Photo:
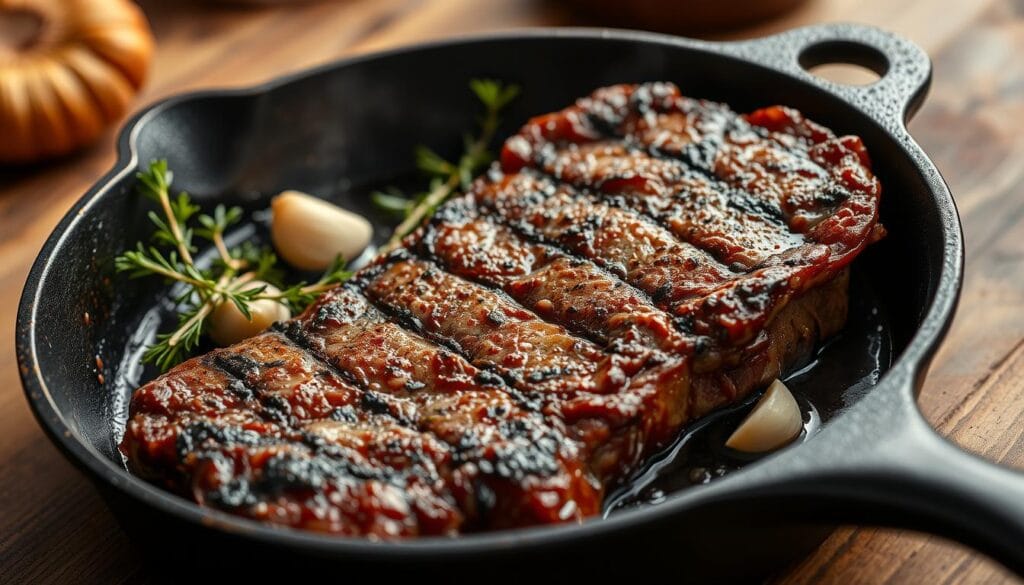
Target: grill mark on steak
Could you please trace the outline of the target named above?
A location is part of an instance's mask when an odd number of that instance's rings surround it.
[[[566,255],[558,250],[524,240],[506,226],[495,224],[486,217],[471,218],[467,212],[466,219],[457,222],[450,214],[426,227],[420,248],[452,274],[501,289],[521,305],[532,309],[538,316],[597,342],[608,351],[641,359],[691,351],[693,342],[679,333],[672,317],[653,306],[645,294],[588,261]]]
[[[619,204],[651,217],[668,226],[682,239],[708,250],[728,264],[736,262],[748,267],[767,255],[799,243],[782,226],[782,213],[778,207],[726,186],[715,174],[711,164],[698,164],[690,156],[668,159],[651,157],[645,151],[660,154],[669,137],[682,138],[689,147],[700,144],[699,150],[717,153],[724,142],[723,135],[730,124],[722,121],[722,112],[732,113],[722,106],[677,98],[676,90],[662,92],[660,109],[689,110],[682,128],[673,133],[669,127],[658,126],[657,138],[649,137],[646,145],[629,135],[629,126],[657,115],[649,85],[633,90],[616,86],[582,99],[572,108],[535,119],[516,137],[509,140],[503,153],[505,170],[520,170],[525,166],[531,166],[577,186],[590,187]],[[688,118],[696,114],[696,122],[705,121],[709,112],[716,114],[710,123],[696,123]],[[681,199],[669,196],[678,192],[686,196]],[[638,100],[634,98],[645,94],[652,99]],[[683,137],[680,130],[689,130],[692,135]]]
[[[554,236],[584,257],[601,254],[614,259],[623,269],[620,273],[624,281],[649,293],[659,307],[675,314],[674,324],[695,338],[693,343],[700,358],[709,347],[705,337],[737,346],[743,343],[772,315],[771,307],[784,305],[792,295],[772,296],[772,291],[803,278],[806,282],[803,286],[790,286],[795,293],[814,283],[810,280],[820,271],[816,268],[828,259],[823,247],[802,247],[790,252],[788,259],[778,261],[775,266],[746,274],[728,272],[710,258],[678,253],[682,245],[667,232],[655,227],[627,212],[571,200],[567,193],[535,186],[533,178],[517,181],[526,184],[530,194],[519,198],[507,187],[491,188],[499,183],[480,184],[470,193],[490,210],[495,210],[505,224]],[[622,252],[623,238],[642,233],[647,247],[643,253]],[[427,230],[424,241],[436,245],[432,227]],[[567,237],[559,225],[571,225],[573,230]],[[450,213],[438,221],[455,221]],[[589,220],[583,220],[579,215],[590,212]],[[696,284],[689,281],[695,274],[698,278]]]
[[[834,138],[828,130],[806,119],[795,110],[781,107],[765,108],[740,117],[724,105],[683,97],[673,85],[655,83],[628,88],[622,86],[600,90],[590,97],[580,100],[579,105],[591,122],[602,129],[604,135],[617,137],[656,156],[676,159],[711,178],[740,188],[734,195],[748,193],[770,195],[776,204],[807,192],[822,192],[822,168],[812,163],[805,148]],[[695,149],[712,155],[695,161],[691,151]],[[730,159],[741,158],[740,165],[730,164]],[[782,205],[775,205],[772,214],[780,212]],[[793,209],[785,215],[791,219]]]
[[[486,212],[495,215],[518,232],[558,246],[568,252],[591,260],[648,294],[659,307],[667,310],[683,300],[710,293],[738,275],[705,251],[675,237],[669,230],[630,210],[613,206],[564,185],[556,185],[547,178],[524,171],[493,182],[477,182],[471,192],[474,202]]]
[[[364,420],[366,415],[386,415],[395,423],[408,427],[412,425],[409,405],[401,402],[397,399],[383,398],[374,393],[357,387],[344,377],[343,373],[324,363],[280,333],[274,331],[252,339],[252,343],[241,344],[218,352],[214,360],[232,374],[240,378],[259,395],[278,397],[278,411],[283,411],[288,415],[283,421],[291,424],[330,417],[337,405],[350,407],[353,420]],[[243,364],[241,370],[236,364]]]
[[[247,362],[246,370],[260,391],[271,396],[284,396],[296,416],[287,420],[271,417],[239,419],[223,413],[218,418],[188,416],[171,419],[141,421],[135,417],[127,430],[129,437],[138,434],[152,442],[170,442],[177,452],[162,468],[186,470],[188,483],[167,477],[198,501],[260,520],[288,519],[293,526],[352,534],[409,535],[443,532],[454,530],[460,515],[450,495],[438,490],[438,465],[445,465],[448,453],[433,439],[396,424],[394,418],[353,413],[348,425],[322,417],[354,402],[353,389],[337,383],[319,384],[324,379],[304,364],[305,354],[287,350],[273,334],[265,334],[218,353],[210,359],[194,360],[191,367],[213,373],[217,368],[211,362]],[[310,506],[309,494],[319,492],[317,518],[293,513]],[[391,510],[367,525],[364,511],[376,508]],[[385,494],[394,501],[383,507],[374,501]],[[263,363],[273,364],[269,367],[280,375],[269,372],[257,373]],[[269,351],[278,355],[272,363],[263,359]],[[136,453],[133,464],[145,459]]]
[[[681,318],[673,323],[695,338],[690,345],[698,349],[698,358],[717,361],[721,358],[717,353],[705,357],[710,344],[706,338],[710,337],[736,345],[748,340],[754,329],[772,316],[767,310],[774,305],[770,292],[782,286],[795,276],[794,271],[775,268],[736,281],[734,277],[718,286],[705,289],[707,296],[698,303],[685,304],[661,303],[664,307],[673,309]],[[465,268],[459,276],[480,281],[488,286],[502,288],[518,301],[523,301],[539,315],[555,322],[600,343],[608,341],[608,336],[604,332],[586,327],[587,321],[569,322],[568,316],[554,316],[544,305],[536,306],[522,286],[503,285]],[[468,200],[450,202],[430,223],[420,239],[421,245],[413,249],[427,250],[427,256],[437,253],[430,248],[436,245],[437,225],[458,220],[474,214]],[[521,246],[516,258],[508,257],[500,260],[511,268],[500,267],[499,270],[515,269],[514,263],[526,260],[527,256],[550,255],[549,251],[538,248],[529,250]],[[673,281],[662,280],[647,288],[652,294],[664,299],[673,289]],[[391,307],[403,321],[418,329],[423,325],[405,309]],[[619,353],[637,355],[627,344],[617,343],[608,348]],[[433,336],[435,341],[449,345],[453,344],[451,337]],[[478,182],[471,194],[486,190],[486,182],[480,187]],[[729,309],[734,311],[731,319],[722,319],[721,315]],[[471,247],[454,252],[464,257]],[[577,221],[573,225],[591,225],[592,221]],[[585,287],[587,283],[578,281],[573,287]],[[519,222],[519,233],[528,232]],[[476,272],[490,266],[475,266]],[[488,240],[487,245],[493,247],[496,243]],[[598,303],[598,310],[608,308]],[[516,225],[515,221],[505,221],[510,225]],[[493,205],[498,197],[487,202]],[[767,314],[766,319],[755,319]],[[537,197],[527,197],[529,201]]]
[[[302,322],[277,323],[273,327],[279,330],[293,342],[358,387],[369,387],[371,383],[362,365],[336,361],[323,347],[325,341],[317,338],[316,331],[326,331],[343,324],[350,327],[345,338],[354,352],[358,352],[360,334],[372,342],[374,330],[379,334],[379,339],[397,347],[402,345],[394,340],[409,341],[405,348],[418,348],[424,352],[419,360],[411,358],[399,363],[390,363],[378,373],[405,376],[401,380],[378,378],[378,389],[385,386],[392,391],[417,392],[434,389],[450,392],[464,390],[500,391],[506,394],[523,409],[536,411],[539,407],[537,402],[526,397],[494,368],[473,366],[457,345],[449,340],[428,341],[420,336],[418,321],[407,311],[389,312],[386,307],[376,306],[363,290],[372,276],[381,273],[379,268],[364,271],[361,278],[354,279],[347,285],[324,295],[320,301],[306,311]],[[396,350],[390,360],[400,359],[404,352]],[[335,352],[349,361],[351,353]],[[406,254],[395,254],[404,259]],[[409,376],[410,368],[416,370]]]
[[[565,227],[566,218],[559,219],[556,210],[530,210],[538,201],[545,202],[546,193],[535,190],[534,177],[530,176],[526,194],[480,197],[493,183],[477,181],[466,196],[450,202],[425,225],[419,238],[410,244],[411,250],[428,260],[443,264],[447,270],[460,276],[503,291],[538,314],[599,344],[606,344],[610,338],[605,331],[574,320],[584,314],[557,315],[540,297],[532,299],[521,294],[524,288],[506,280],[513,275],[524,276],[527,263],[538,270],[547,270],[550,263],[579,267],[592,280],[600,281],[604,287],[616,290],[646,312],[652,304],[663,309],[674,305],[665,298],[676,293],[672,298],[693,296],[690,287],[704,281],[717,285],[725,281],[727,269],[710,266],[715,261],[702,251],[677,241],[668,233],[665,240],[671,244],[655,251],[657,271],[682,260],[682,272],[676,272],[676,278],[661,279],[657,286],[645,286],[643,259],[635,256],[628,259],[629,249],[602,248],[602,244],[615,244],[655,227],[631,213],[608,207],[590,200],[590,216],[574,218],[577,222],[561,233],[569,236],[565,241],[540,229],[521,217],[531,211],[534,223],[554,225],[557,230]],[[626,215],[636,224],[629,229],[597,235],[604,210]],[[453,226],[466,226],[467,220],[479,223],[461,236],[452,231]],[[438,248],[443,232],[458,239],[455,245]],[[537,281],[537,288],[551,290],[553,295],[565,293],[547,281]],[[574,281],[565,289],[576,295],[587,284]],[[494,247],[499,239],[499,258],[479,247]],[[570,304],[564,308],[570,313],[580,311]],[[630,270],[641,272],[640,276],[625,271],[627,263]],[[525,172],[507,178],[514,179],[529,175]],[[693,258],[692,253],[703,254],[700,259]],[[517,201],[531,202],[517,207]],[[461,243],[469,249],[457,249]],[[715,289],[705,287],[707,293]]]
[[[503,294],[451,275],[424,260],[398,259],[385,265],[385,269],[367,284],[366,293],[375,303],[394,311],[405,311],[423,334],[436,341],[454,346],[476,366],[493,368],[527,396],[542,399],[548,395],[608,389],[625,375],[620,368],[627,365],[615,356],[607,356],[593,342],[571,335],[560,326],[544,321]]]
[[[479,382],[481,373],[459,356],[418,337],[386,319],[353,287],[347,286],[327,294],[301,318],[283,326],[290,338],[298,340],[309,352],[351,376],[359,386],[379,394],[406,397],[414,401],[418,427],[452,446],[454,492],[467,516],[465,529],[503,527],[578,517],[593,514],[599,505],[598,489],[575,455],[580,446],[566,436],[564,429],[522,403],[517,394],[492,377],[483,376],[485,383]],[[420,380],[423,385],[411,389],[408,379]],[[493,494],[502,494],[501,502],[493,502]],[[496,515],[495,506],[504,511]]]
[[[693,172],[677,161],[655,158],[641,152],[629,149],[621,144],[592,143],[573,146],[559,151],[548,161],[541,161],[538,168],[553,177],[577,187],[591,187],[606,200],[649,217],[669,229],[679,238],[709,252],[726,265],[738,264],[746,270],[769,256],[797,246],[801,243],[799,237],[788,230],[781,216],[781,210],[768,201],[754,199]]]
[[[300,316],[260,336],[187,362],[135,391],[122,448],[133,470],[200,503],[267,522],[325,532],[382,537],[445,534],[578,520],[598,514],[604,495],[688,422],[765,384],[808,355],[818,340],[838,331],[846,317],[847,263],[884,232],[877,222],[879,187],[859,138],[837,137],[790,109],[774,107],[739,116],[723,105],[683,98],[670,83],[601,89],[565,110],[536,118],[505,143],[500,165],[475,182],[465,196],[447,203],[397,251],[364,268],[348,283],[326,294]]]
[[[473,365],[495,367],[521,391],[538,402],[543,412],[571,424],[587,453],[606,449],[607,434],[644,417],[653,424],[686,416],[686,391],[688,383],[689,361],[685,355],[662,359],[651,359],[651,351],[635,355],[604,351],[585,340],[568,335],[561,327],[544,321],[499,293],[453,276],[422,260],[401,259],[382,264],[387,267],[367,283],[367,294],[379,304],[406,308],[427,335],[455,344]],[[636,455],[643,449],[636,444],[623,446],[622,454]],[[593,420],[603,421],[605,432],[593,433]],[[598,475],[597,480],[607,484],[611,478]],[[489,316],[496,312],[501,315],[500,320]]]
[[[772,255],[797,246],[801,241],[792,235],[810,231],[816,240],[835,239],[815,237],[819,222],[865,219],[856,229],[845,222],[846,231],[827,226],[820,231],[847,236],[844,243],[878,239],[864,231],[876,228],[877,208],[862,205],[864,198],[877,202],[878,182],[865,171],[869,162],[863,145],[857,137],[839,138],[790,109],[780,107],[764,108],[741,118],[722,106],[681,97],[671,84],[648,84],[641,86],[616,86],[601,90],[565,110],[533,119],[517,136],[508,140],[502,154],[503,167],[510,172],[532,166],[574,184],[593,187],[641,212],[659,218],[679,236],[709,250],[728,263],[736,262],[748,269]],[[719,146],[712,173],[695,176],[693,168],[677,156],[665,158],[665,153],[678,154],[684,146],[707,138]],[[849,214],[842,207],[860,194]],[[687,196],[682,200],[669,196],[682,190]],[[728,112],[729,124],[721,123],[721,112]],[[637,151],[638,147],[661,158],[654,158]],[[707,112],[715,113],[710,124],[705,121]],[[784,229],[778,229],[778,218],[785,218]],[[608,136],[620,140],[609,144]]]
[[[437,346],[385,318],[358,289],[352,286],[345,286],[328,293],[299,319],[278,325],[291,340],[339,371],[359,387],[374,391],[409,396],[426,391],[452,392],[462,390],[475,390],[500,386],[500,381],[484,376],[481,383],[481,371],[447,348]],[[370,357],[363,359],[358,355],[361,348],[380,352],[381,361],[375,362]],[[380,351],[382,347],[394,348],[392,354]]]

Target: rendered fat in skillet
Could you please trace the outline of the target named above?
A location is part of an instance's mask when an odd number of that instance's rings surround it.
[[[789,108],[773,107],[741,115],[720,104],[685,98],[669,83],[603,88],[564,110],[533,119],[504,144],[500,161],[464,195],[447,203],[398,250],[372,263],[299,316],[261,335],[182,364],[135,391],[122,448],[134,472],[206,506],[273,524],[337,534],[385,538],[442,535],[580,520],[600,513],[604,498],[688,423],[765,385],[804,359],[846,321],[848,263],[885,232],[878,222],[879,187],[859,137],[838,137]]]

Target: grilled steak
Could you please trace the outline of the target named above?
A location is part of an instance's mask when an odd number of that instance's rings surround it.
[[[561,111],[533,119],[504,145],[499,163],[464,195],[447,203],[398,250],[377,260],[293,320],[237,345],[192,359],[135,391],[122,448],[133,471],[205,505],[270,523],[340,534],[386,537],[445,534],[579,520],[600,512],[604,495],[689,422],[768,383],[809,355],[816,343],[840,329],[846,317],[848,263],[883,232],[877,213],[880,191],[859,138],[837,136],[790,109],[776,106],[739,116],[724,105],[682,97],[671,83],[606,87]]]

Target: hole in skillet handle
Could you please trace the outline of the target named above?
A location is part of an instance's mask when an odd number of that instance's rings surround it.
[[[894,135],[906,138],[905,122],[917,111],[929,87],[931,75],[931,63],[926,53],[911,41],[872,26],[848,23],[827,23],[789,30],[773,36],[727,43],[719,46],[721,51],[810,83],[827,93],[840,98],[872,118]],[[846,79],[834,80],[818,75],[820,67],[838,63],[843,63],[865,68],[878,76],[877,80],[866,85],[846,84]]]
[[[841,40],[819,42],[805,48],[798,54],[797,61],[803,69],[816,76],[837,83],[854,86],[867,86],[876,83],[888,73],[891,65],[887,56],[876,48],[856,42]]]

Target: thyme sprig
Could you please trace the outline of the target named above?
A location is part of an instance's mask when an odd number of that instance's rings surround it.
[[[182,361],[199,345],[209,325],[209,317],[221,302],[230,302],[248,319],[252,319],[251,304],[260,300],[271,300],[285,304],[294,312],[300,311],[314,301],[316,297],[351,276],[340,256],[319,280],[311,284],[304,282],[289,286],[280,285],[282,272],[277,265],[277,257],[270,248],[256,246],[248,241],[234,248],[227,247],[223,237],[229,228],[243,220],[243,211],[237,207],[216,206],[212,215],[203,214],[185,191],[171,196],[173,176],[165,161],[159,159],[138,175],[138,193],[157,203],[161,213],[150,211],[147,216],[155,228],[150,245],[139,242],[134,250],[126,251],[115,259],[115,269],[133,278],[156,276],[182,285],[181,292],[173,299],[178,308],[176,328],[170,332],[158,334],[155,343],[146,349],[142,360],[164,370]],[[206,240],[216,247],[218,258],[209,269],[199,268],[192,255],[198,251],[193,242],[196,237]],[[280,292],[271,292],[265,285],[245,286],[255,280],[268,282],[280,287]],[[194,218],[196,225],[189,224]]]
[[[463,152],[457,162],[448,161],[426,146],[418,146],[414,152],[416,168],[430,176],[429,188],[424,192],[410,197],[395,189],[372,193],[372,199],[376,206],[385,211],[401,215],[404,219],[395,229],[390,239],[382,249],[385,253],[397,247],[402,239],[418,227],[423,220],[433,214],[437,207],[458,191],[467,189],[477,173],[494,159],[488,148],[500,123],[499,113],[520,94],[519,86],[488,79],[472,79],[468,86],[484,107],[484,113],[478,118],[479,132],[475,137],[466,133],[463,138]]]
[[[171,193],[173,175],[165,161],[157,160],[137,175],[139,193],[157,204],[158,209],[146,214],[155,229],[149,244],[141,242],[115,259],[116,270],[134,278],[157,276],[179,285],[180,291],[174,299],[177,309],[177,325],[173,331],[158,334],[154,343],[146,349],[143,360],[165,370],[182,361],[200,344],[209,326],[209,318],[220,303],[230,302],[247,318],[252,319],[252,303],[262,300],[281,302],[294,312],[301,311],[321,294],[353,276],[340,256],[317,282],[282,286],[282,271],[272,250],[247,241],[233,248],[227,247],[224,237],[228,230],[242,220],[244,213],[240,208],[218,205],[209,216],[185,192]],[[371,194],[378,208],[404,217],[382,251],[387,252],[394,248],[442,203],[454,194],[468,188],[475,175],[494,159],[489,147],[500,123],[499,113],[520,94],[518,86],[487,79],[473,79],[468,86],[484,107],[476,136],[466,134],[463,138],[463,152],[456,162],[447,160],[426,146],[418,146],[414,152],[416,167],[431,178],[427,190],[411,196],[394,189]],[[193,256],[197,251],[196,238],[210,242],[217,252],[217,258],[209,268],[198,267]],[[253,280],[274,284],[278,290],[268,289],[265,285],[251,286]]]

